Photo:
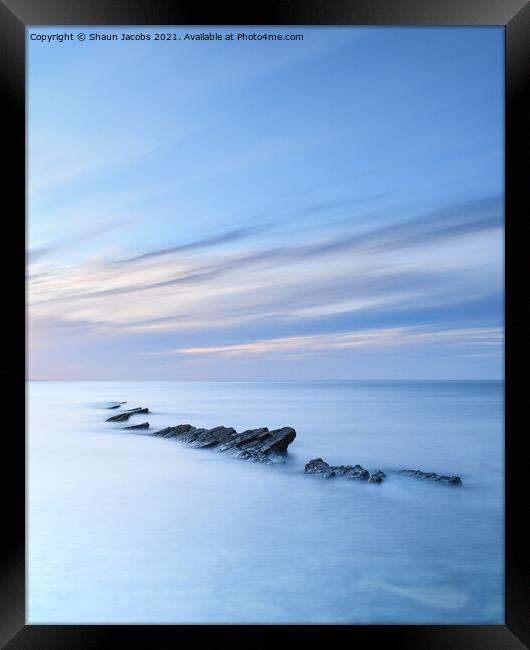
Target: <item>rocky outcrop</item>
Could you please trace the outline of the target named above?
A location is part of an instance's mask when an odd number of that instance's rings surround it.
[[[284,462],[289,445],[293,442],[297,432],[290,426],[272,430],[264,427],[237,432],[233,427],[218,426],[210,429],[195,427],[189,424],[181,424],[173,427],[168,427],[152,433],[153,436],[172,439],[195,448],[211,449],[239,458],[268,463]],[[331,466],[320,458],[315,458],[307,463],[304,468],[305,473],[318,475],[326,479],[337,477],[374,483],[381,483],[387,476],[381,469],[371,473],[359,464]],[[404,475],[451,485],[462,485],[461,477],[457,476],[448,476],[417,470],[405,469],[397,472]],[[121,412],[108,418],[106,422],[117,422],[126,421],[133,415],[150,413],[148,408],[139,407]],[[125,430],[138,430],[151,428],[149,422],[122,427]],[[108,409],[116,409],[128,402],[109,402]]]
[[[431,480],[437,482],[445,483],[451,485],[459,486],[462,485],[461,477],[457,476],[451,476],[439,475],[435,473],[429,472],[425,472],[418,470],[403,469],[398,473],[421,479]]]
[[[149,413],[149,408],[134,408],[136,409],[131,409],[120,413],[107,419],[106,422],[123,421],[127,421],[132,415]]]
[[[264,462],[275,462],[284,460],[289,444],[296,438],[296,431],[290,427],[285,427],[269,431],[267,427],[244,431],[240,433],[230,427],[219,426],[211,429],[197,428],[189,424],[183,424],[173,427],[167,427],[152,434],[158,437],[171,438],[195,448],[209,448],[235,457]]]
[[[331,466],[320,458],[309,461],[305,466],[304,471],[311,474],[317,474],[324,478],[342,477],[354,480],[366,480],[370,482],[375,482],[380,483],[387,476],[380,470],[375,471],[372,475],[362,466],[357,464],[353,466],[349,465]]]
[[[320,458],[316,458],[308,462],[305,466],[304,471],[310,474],[316,474],[326,479],[337,477],[342,477],[350,479],[364,480],[375,483],[380,483],[386,478],[386,474],[381,470],[376,470],[371,474],[360,465],[349,465],[331,466]],[[459,486],[462,482],[460,476],[447,476],[434,473],[417,470],[404,469],[397,473],[421,479],[431,480],[436,482]]]

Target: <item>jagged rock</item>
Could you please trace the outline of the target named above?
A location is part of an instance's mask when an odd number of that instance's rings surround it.
[[[124,413],[113,417],[107,418],[106,422],[121,421],[127,421],[129,418],[131,414]]]
[[[237,434],[224,443],[219,446],[219,451],[223,452],[230,450],[241,449],[242,446],[256,438],[260,435],[265,433],[269,431],[267,427],[251,430],[247,430],[243,432]]]
[[[461,477],[457,476],[451,476],[439,475],[435,473],[429,472],[425,472],[418,470],[403,469],[399,473],[417,478],[431,480],[436,482],[440,482],[452,485],[462,485]]]
[[[295,430],[289,427],[282,428],[270,431],[266,430],[261,432],[254,436],[250,436],[247,440],[237,445],[237,456],[246,457],[257,455],[261,456],[278,455],[284,455],[287,451],[288,445],[295,439],[296,435]]]
[[[223,426],[220,426],[210,429],[199,430],[201,431],[190,443],[192,447],[199,448],[210,448],[215,447],[230,440],[237,432],[232,428],[227,428]]]
[[[127,411],[124,411],[114,416],[107,418],[106,422],[113,421],[127,421],[131,415],[149,413],[149,408],[136,408],[135,409],[131,409]]]
[[[357,464],[353,466],[349,465],[333,466],[332,469],[335,473],[336,476],[343,476],[349,479],[368,480],[369,476],[369,472],[360,465]]]
[[[149,422],[145,422],[145,423],[138,424],[136,425],[132,425],[124,427],[124,429],[130,430],[133,429],[148,429],[150,425]]]
[[[198,429],[189,424],[185,424],[183,425],[179,425],[175,427],[169,427],[153,434],[161,437],[174,438],[178,439],[181,442],[189,444],[195,440],[199,435],[207,430],[203,428],[202,429]]]
[[[307,473],[319,474],[324,478],[331,478],[335,476],[335,473],[330,465],[324,461],[320,458],[309,461],[305,466],[304,471]]]
[[[357,464],[353,466],[349,465],[331,466],[320,458],[309,461],[304,468],[305,473],[320,474],[323,478],[342,477],[352,480],[367,480],[373,482],[381,482],[386,475],[379,469],[370,476],[369,472],[361,466]]]
[[[152,434],[158,437],[172,438],[196,448],[214,448],[218,451],[241,458],[263,462],[271,462],[275,460],[281,460],[286,454],[288,445],[293,441],[296,436],[295,430],[289,427],[285,427],[271,431],[265,427],[253,430],[249,430],[239,433],[235,429],[222,426],[215,427],[211,429],[197,428],[189,424],[184,424],[173,427],[167,427]]]
[[[187,424],[183,425],[179,425],[175,427],[167,427],[163,429],[153,433],[154,436],[172,438],[177,436],[181,433],[186,432],[190,430],[197,430],[192,425]]]

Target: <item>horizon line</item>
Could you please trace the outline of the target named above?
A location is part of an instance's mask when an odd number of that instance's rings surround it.
[[[381,382],[385,381],[394,382],[500,382],[504,382],[506,378],[453,378],[449,379],[445,378],[382,378],[372,379],[356,378],[288,379],[176,379],[71,379],[40,379],[26,378],[25,382],[147,382],[186,382],[193,383],[202,382],[206,383],[210,382],[223,383],[262,383],[267,382],[271,383],[290,382]]]

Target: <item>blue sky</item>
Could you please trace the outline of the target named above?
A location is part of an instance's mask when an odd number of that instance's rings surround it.
[[[35,42],[28,39],[28,255],[29,378],[37,379],[420,379],[503,378],[503,32],[501,28],[334,28],[266,28],[267,32],[304,33],[303,42]],[[100,33],[155,33],[155,28],[98,29]],[[38,27],[27,33],[58,33],[64,29]],[[221,34],[241,28],[216,28]]]

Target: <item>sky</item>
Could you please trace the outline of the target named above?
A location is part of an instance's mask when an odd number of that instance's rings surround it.
[[[75,40],[59,43],[30,40],[30,34],[64,33],[64,27],[28,29],[27,186],[28,378],[38,380],[503,379],[503,246],[504,37],[502,27],[444,28],[167,28],[178,33],[303,33],[304,41],[79,41],[77,33],[154,34],[159,28],[69,28]]]

